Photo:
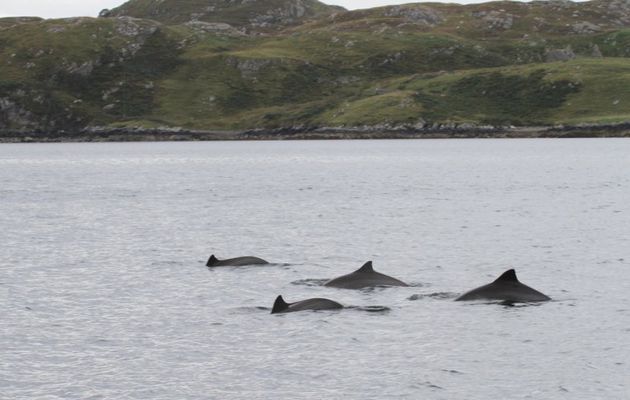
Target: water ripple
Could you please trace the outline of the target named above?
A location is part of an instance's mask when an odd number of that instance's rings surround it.
[[[482,400],[493,398],[569,399],[626,398],[630,388],[624,373],[630,353],[625,341],[630,331],[628,249],[630,219],[629,140],[502,140],[203,143],[137,143],[30,145],[0,145],[0,350],[0,383],[2,399],[334,399],[415,399]],[[482,302],[464,304],[452,301],[458,294],[489,281],[509,267],[517,268],[521,280],[556,299],[543,305],[499,306]],[[387,274],[415,283],[411,288],[381,288],[357,291],[326,288],[318,277],[339,275],[331,266],[358,267],[357,261],[370,259]],[[346,311],[293,313],[281,317],[269,316],[272,300],[280,292],[293,299],[327,297],[349,306]],[[263,267],[209,269],[204,266],[210,251],[233,255],[255,254],[282,264]]]

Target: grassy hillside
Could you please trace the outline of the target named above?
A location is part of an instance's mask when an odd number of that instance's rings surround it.
[[[332,111],[327,118],[340,123],[352,125],[361,124],[364,120],[414,123],[414,112],[407,113],[408,121],[391,118],[396,113],[390,109],[394,107],[400,112],[407,109],[420,110],[417,115],[427,122],[436,121],[442,122],[513,125],[576,124],[584,122],[620,122],[630,120],[630,92],[622,88],[630,83],[630,63],[622,59],[585,59],[563,62],[467,70],[452,72],[406,76],[389,81],[380,86],[380,93],[348,103],[344,107]]]
[[[225,1],[213,0],[163,0],[159,1],[151,0],[131,0],[126,3],[111,10],[103,10],[100,16],[111,17],[127,16],[151,19],[168,24],[180,24],[193,21],[224,23],[243,28],[260,30],[269,29],[275,29],[288,25],[294,25],[311,18],[327,15],[345,10],[341,7],[327,5],[316,0],[268,0],[262,1],[240,0]]]
[[[556,1],[524,3],[500,2],[471,5],[424,3],[347,12],[318,3],[295,0],[219,3],[209,12],[207,1],[160,2],[135,0],[104,14],[110,17],[51,20],[11,18],[0,19],[0,130],[72,130],[92,126],[181,127],[195,129],[241,129],[301,126],[357,126],[461,124],[482,125],[542,125],[621,122],[630,120],[630,2],[597,0],[583,3]],[[267,16],[269,10],[281,11],[283,20],[256,25],[256,16]]]

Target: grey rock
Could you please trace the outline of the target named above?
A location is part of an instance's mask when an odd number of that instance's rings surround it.
[[[345,85],[354,83],[361,80],[362,79],[356,76],[351,75],[349,76],[341,76],[336,79],[335,82],[336,83],[340,85]]]
[[[622,12],[626,12],[630,11],[630,0],[613,0],[609,2],[608,3],[608,10],[613,12],[614,13]]]
[[[31,129],[38,128],[38,125],[34,116],[32,113],[10,99],[6,97],[0,97],[0,129],[7,129],[17,125],[21,129]]]
[[[513,25],[515,16],[511,14],[507,13],[503,11],[491,10],[493,11],[483,11],[473,12],[472,16],[480,19],[486,24],[486,28],[490,30],[505,30],[510,29]]]
[[[586,21],[583,21],[572,25],[572,31],[577,34],[590,34],[599,32],[603,29],[600,26],[590,22]]]
[[[249,21],[252,26],[263,27],[267,27],[273,25],[290,25],[295,23],[306,15],[307,9],[302,0],[297,0],[295,1],[286,3],[283,7],[267,10],[266,13],[254,16],[249,19]]]
[[[117,17],[116,20],[115,29],[118,34],[129,37],[148,36],[156,32],[158,28],[157,23],[150,23],[148,24],[146,20],[142,20],[130,17]]]
[[[548,62],[566,61],[574,59],[576,56],[570,45],[565,48],[561,49],[548,49],[545,53],[545,60]]]
[[[229,36],[245,36],[245,33],[242,31],[237,29],[231,25],[226,23],[215,23],[200,21],[189,21],[183,25],[185,25],[195,30],[204,32],[217,34]]]
[[[83,77],[86,77],[90,75],[94,69],[95,65],[94,61],[88,61],[81,64],[73,63],[66,67],[67,72],[72,74],[76,74]]]
[[[65,31],[66,29],[66,27],[65,26],[57,25],[52,25],[54,26],[50,26],[46,31],[49,33],[60,33]]]
[[[395,6],[387,7],[385,11],[384,15],[388,17],[402,17],[408,22],[430,26],[435,26],[441,23],[444,19],[441,13],[438,11],[429,7],[423,6],[403,6],[397,5]]]
[[[271,64],[271,60],[265,59],[243,59],[234,57],[230,57],[226,59],[226,63],[231,66],[234,67],[240,71],[242,77],[247,78],[255,78],[260,71]]]

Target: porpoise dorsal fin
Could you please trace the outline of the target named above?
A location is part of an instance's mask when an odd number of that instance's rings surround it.
[[[273,306],[271,313],[272,314],[282,312],[288,309],[289,308],[289,304],[284,301],[283,297],[280,294],[276,299]]]
[[[208,267],[210,267],[216,264],[219,260],[212,254],[209,258],[206,265]]]
[[[372,265],[372,261],[368,261],[360,268],[356,271],[354,272],[365,273],[369,273],[374,272],[373,266]]]
[[[518,282],[518,280],[514,269],[510,269],[510,270],[505,271],[502,275],[495,280],[495,282],[509,282],[507,281],[514,282]]]

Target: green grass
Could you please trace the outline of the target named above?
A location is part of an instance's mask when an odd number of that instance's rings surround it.
[[[551,16],[550,5],[503,2],[462,6],[450,4],[405,5],[405,13],[430,8],[442,16],[444,22],[431,26],[393,15],[389,7],[343,13],[334,18],[326,17],[288,28],[280,27],[263,35],[233,36],[201,32],[177,23],[208,1],[164,2],[158,10],[155,2],[135,0],[115,11],[155,19],[133,20],[145,33],[139,37],[125,35],[117,18],[20,21],[0,18],[0,96],[36,116],[42,127],[78,127],[86,125],[177,126],[198,129],[242,129],[301,125],[338,126],[459,122],[519,125],[630,121],[630,29],[604,30],[595,34],[567,35],[566,31],[577,21],[588,20],[601,25],[606,20],[596,2],[571,4]],[[254,2],[222,9],[211,17],[236,24],[257,7],[269,6]],[[512,28],[489,30],[478,12],[493,12],[514,16]],[[545,63],[545,51],[569,46],[579,57],[569,62]],[[314,14],[332,11],[320,3],[308,2]],[[82,65],[92,65],[88,74],[77,73]],[[596,45],[605,58],[591,58]],[[0,129],[11,123],[0,117]]]
[[[272,0],[245,2],[233,2],[198,0],[164,0],[157,2],[153,0],[131,0],[111,10],[110,16],[130,16],[138,18],[146,18],[169,24],[179,24],[190,21],[192,16],[199,20],[209,22],[222,22],[237,26],[247,26],[251,24],[252,17],[259,15],[264,15],[277,10],[286,10],[293,9],[291,0]],[[339,7],[330,6],[315,0],[302,0],[301,4],[304,12],[303,19],[321,15],[327,15],[340,9]]]
[[[320,123],[324,125],[335,126],[349,126],[370,125],[389,124],[416,123],[423,113],[424,109],[423,105],[414,99],[414,92],[404,91],[396,91],[383,94],[379,94],[341,103],[335,108],[323,114],[319,119]]]

